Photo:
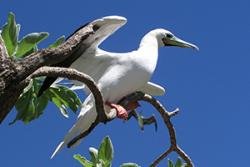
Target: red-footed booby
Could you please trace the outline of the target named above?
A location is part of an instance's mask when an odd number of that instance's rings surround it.
[[[57,65],[61,66],[74,68],[89,75],[94,79],[102,93],[105,101],[105,110],[107,113],[114,112],[114,117],[116,116],[123,119],[126,119],[128,115],[126,110],[121,106],[116,103],[124,97],[134,92],[139,91],[153,95],[163,95],[165,91],[161,86],[149,82],[157,64],[158,54],[158,48],[165,46],[176,46],[186,48],[193,48],[198,50],[197,46],[182,40],[173,35],[170,31],[163,29],[155,29],[146,34],[141,41],[138,49],[134,51],[126,53],[115,53],[104,51],[98,47],[103,41],[121,27],[127,22],[126,18],[118,16],[108,16],[91,22],[96,29],[94,34],[88,38],[96,39],[91,46],[79,57],[72,60],[69,59]],[[77,135],[87,130],[96,119],[97,115],[93,97],[91,93],[86,99],[82,105],[81,110],[76,123],[69,131],[62,141],[55,150],[51,157],[52,158]],[[55,80],[54,78],[47,78],[44,83],[40,91],[40,93],[47,89]]]

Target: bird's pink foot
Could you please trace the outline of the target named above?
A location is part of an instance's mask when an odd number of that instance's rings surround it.
[[[120,105],[108,102],[106,102],[106,106],[107,105],[112,108],[114,108],[117,112],[117,117],[121,119],[127,120],[128,118],[128,113],[126,109]]]

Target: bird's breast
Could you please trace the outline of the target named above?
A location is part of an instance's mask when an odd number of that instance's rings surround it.
[[[130,94],[138,90],[143,86],[150,80],[152,73],[152,71],[144,64],[140,64],[143,62],[138,62],[135,60],[131,61],[126,61],[118,62],[112,66],[110,68],[106,74],[99,80],[99,84],[105,100],[112,102],[116,102],[118,101],[125,96]]]

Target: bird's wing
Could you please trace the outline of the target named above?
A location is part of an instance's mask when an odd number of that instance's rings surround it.
[[[125,17],[117,16],[108,16],[101,18],[94,21],[90,23],[94,27],[92,27],[94,31],[94,34],[90,36],[89,37],[87,40],[92,41],[91,48],[95,49],[96,48],[106,39],[116,31],[124,25],[126,24],[127,20]]]
[[[64,147],[77,135],[80,133],[82,133],[88,130],[97,117],[97,112],[96,112],[94,103],[92,95],[89,95],[84,102],[76,123],[73,126],[66,135],[63,140],[57,147],[53,154],[52,153],[51,159]]]
[[[61,67],[70,67],[74,61],[75,62],[79,57],[84,56],[94,56],[96,52],[95,51],[102,42],[111,35],[117,30],[124,25],[127,21],[127,19],[123,17],[117,16],[108,16],[93,21],[83,26],[77,30],[77,31],[81,29],[86,26],[91,26],[93,30],[93,33],[89,35],[85,42],[90,44],[90,46],[87,50],[88,54],[77,53],[69,57],[63,61],[52,66]],[[49,88],[52,83],[57,79],[53,77],[47,77],[39,91],[38,96],[40,96],[45,90]]]
[[[161,86],[151,82],[147,82],[147,84],[138,91],[141,91],[147,94],[154,96],[161,96],[165,94],[165,89]]]

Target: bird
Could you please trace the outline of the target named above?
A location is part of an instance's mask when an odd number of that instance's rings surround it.
[[[89,23],[96,27],[93,35],[89,37],[94,41],[88,49],[81,55],[73,60],[69,59],[57,64],[61,66],[73,68],[85,73],[92,77],[97,84],[98,87],[102,93],[105,104],[105,113],[113,113],[114,117],[117,117],[126,120],[128,116],[128,111],[122,106],[118,104],[119,100],[128,95],[137,91],[141,91],[149,94],[155,96],[163,95],[165,93],[165,89],[159,85],[149,82],[156,67],[158,58],[158,48],[166,46],[175,46],[183,48],[191,48],[199,50],[197,46],[191,43],[182,40],[166,29],[160,28],[154,29],[148,32],[142,39],[137,50],[125,53],[121,53],[109,52],[102,49],[99,46],[103,41],[120,28],[127,22],[127,18],[120,16],[106,16]],[[88,130],[97,117],[97,112],[95,108],[93,95],[89,92],[81,107],[81,109],[76,122],[66,135],[61,143],[57,147],[51,157],[52,158],[78,134]],[[45,80],[39,92],[40,95],[44,91],[57,79],[48,77]],[[80,86],[88,92],[87,88],[83,85],[76,82],[75,84]],[[137,103],[132,106],[131,110],[139,106]],[[75,144],[79,144],[80,141]]]

